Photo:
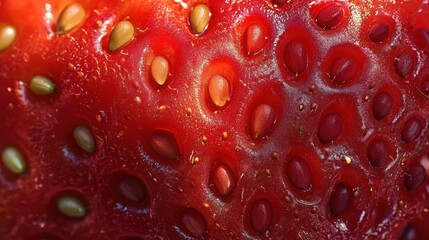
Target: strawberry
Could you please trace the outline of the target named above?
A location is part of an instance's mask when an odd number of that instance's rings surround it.
[[[429,197],[429,5],[423,0],[375,1],[338,0],[334,1],[234,0],[168,1],[156,0],[100,1],[44,0],[22,1],[0,0],[0,19],[0,239],[319,239],[429,239]]]

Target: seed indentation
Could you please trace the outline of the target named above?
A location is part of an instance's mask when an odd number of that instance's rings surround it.
[[[190,22],[193,33],[198,35],[203,33],[207,28],[210,20],[211,14],[210,10],[208,6],[204,4],[196,4],[191,11],[189,19],[190,19]]]
[[[193,208],[186,208],[182,215],[182,221],[185,227],[192,235],[196,237],[200,237],[204,235],[206,233],[207,229],[207,224],[206,220],[202,214],[197,210]]]
[[[397,73],[401,78],[405,78],[411,71],[413,65],[413,61],[412,57],[408,54],[406,53],[404,53],[395,58],[395,69]]]
[[[57,199],[57,207],[60,212],[66,216],[72,218],[81,218],[85,216],[87,212],[86,206],[84,204],[79,198],[72,196],[63,196]]]
[[[151,64],[151,73],[153,78],[157,84],[161,86],[165,84],[169,75],[170,71],[169,63],[167,59],[161,56],[156,56],[153,60]]]
[[[339,183],[335,188],[332,194],[329,202],[329,206],[332,214],[335,216],[337,216],[344,212],[350,206],[352,199],[353,194],[352,191],[349,186],[348,186],[343,183]]]
[[[5,167],[11,172],[17,174],[21,174],[25,173],[26,169],[26,162],[24,157],[20,151],[17,148],[13,147],[8,147],[3,150],[2,155],[2,162]]]
[[[421,133],[423,128],[423,124],[420,119],[419,119],[415,117],[410,117],[406,122],[403,127],[401,134],[402,139],[404,143],[409,143],[415,140]]]
[[[399,236],[398,240],[414,240],[419,239],[418,236],[418,232],[416,226],[413,224],[410,223],[406,225],[406,226],[402,231],[400,236]]]
[[[346,84],[354,79],[357,73],[358,68],[358,64],[356,60],[351,57],[345,56],[337,59],[332,63],[330,71],[330,75],[331,79],[335,84],[340,85]]]
[[[329,30],[334,28],[339,25],[342,21],[345,13],[343,7],[337,4],[333,3],[326,6],[320,10],[315,19],[317,24],[320,28]]]
[[[306,50],[304,44],[298,41],[290,41],[286,46],[284,52],[284,60],[286,65],[289,69],[290,71],[296,75],[298,75],[302,73],[306,68],[308,63],[308,58]]]
[[[39,95],[48,95],[54,93],[56,89],[56,85],[52,82],[52,80],[44,76],[36,76],[32,78],[30,84],[30,89],[34,94]]]
[[[154,151],[160,155],[166,158],[171,159],[179,159],[180,157],[180,151],[179,146],[175,137],[172,133],[162,130],[158,130],[152,135],[151,140],[151,146]]]
[[[343,129],[343,118],[337,113],[331,113],[322,118],[319,124],[318,135],[319,141],[323,144],[327,144],[337,139],[340,135]]]
[[[86,152],[91,153],[95,152],[95,148],[96,148],[94,139],[92,134],[88,127],[87,127],[83,125],[78,125],[80,126],[75,127],[73,131],[73,135],[76,143],[77,143],[80,148]]]
[[[109,48],[112,52],[113,51],[117,50],[127,45],[134,37],[134,27],[132,23],[126,20],[120,22],[116,25],[111,33],[109,40]]]
[[[252,207],[250,213],[250,221],[252,226],[257,232],[261,232],[262,233],[266,231],[267,231],[271,224],[273,212],[272,211],[272,206],[270,202],[265,199],[259,199]]]
[[[418,28],[413,31],[413,35],[415,39],[417,45],[421,48],[425,49],[429,49],[429,30],[425,28]]]
[[[82,23],[85,18],[86,12],[85,14],[85,10],[83,7],[80,3],[72,3],[64,8],[59,17],[56,28],[58,34],[63,34],[71,30],[77,26]]]
[[[133,176],[124,176],[119,179],[118,185],[118,189],[121,195],[127,199],[133,202],[142,202],[146,197],[146,191],[144,186],[142,182],[137,178]]]
[[[214,170],[213,179],[215,185],[217,189],[223,196],[227,196],[231,194],[236,184],[234,175],[232,171],[228,166],[224,165],[220,165]]]
[[[214,75],[209,79],[208,86],[208,92],[211,100],[214,105],[220,108],[224,107],[227,103],[229,101],[230,89],[228,80],[224,77],[220,75]]]
[[[371,41],[375,43],[380,43],[384,41],[387,37],[389,33],[389,26],[387,23],[381,22],[375,22],[370,28],[368,35]]]
[[[404,178],[404,184],[408,192],[409,191],[410,191],[417,188],[422,185],[425,180],[425,177],[426,173],[424,167],[419,164],[414,164],[409,166],[405,173]]]
[[[253,55],[259,52],[263,47],[267,39],[267,35],[266,30],[259,24],[255,23],[248,26],[245,32],[245,48],[247,55]]]
[[[301,158],[294,158],[287,163],[287,167],[286,169],[288,178],[290,180],[294,187],[301,190],[306,190],[310,189],[312,180],[310,168],[305,160]]]
[[[385,166],[388,161],[389,154],[387,145],[384,141],[380,140],[375,140],[370,143],[368,149],[367,153],[368,155],[368,159],[372,167],[376,168]]]
[[[382,92],[375,97],[373,104],[373,114],[375,118],[375,119],[380,120],[384,119],[390,112],[392,108],[393,104],[393,100],[392,96],[388,93],[386,92]]]
[[[251,136],[255,139],[262,138],[266,137],[271,130],[276,120],[276,115],[275,111],[273,107],[267,104],[259,104],[253,111],[250,118],[250,130]]]
[[[14,41],[16,37],[16,29],[12,26],[6,24],[2,24],[1,26],[0,24],[0,52],[3,51],[9,47]]]

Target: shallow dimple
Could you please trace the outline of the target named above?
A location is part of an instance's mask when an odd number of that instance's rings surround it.
[[[271,224],[273,212],[272,211],[272,207],[270,202],[265,199],[261,199],[254,203],[254,204],[251,209],[250,214],[250,220],[252,227],[258,232],[262,232],[260,233],[267,231]]]
[[[416,43],[420,48],[429,49],[429,30],[425,28],[418,28],[413,31],[413,35],[415,39]]]
[[[331,79],[335,84],[340,85],[346,84],[354,79],[356,75],[358,67],[358,65],[357,61],[353,58],[346,56],[338,58],[332,63],[330,70],[330,75]]]
[[[415,140],[421,134],[423,126],[421,120],[415,117],[412,117],[407,120],[402,129],[401,136],[404,143],[409,143]]]
[[[256,139],[266,137],[271,130],[276,120],[276,115],[275,111],[273,107],[267,104],[261,104],[254,108],[254,109],[251,115],[250,120],[250,132],[252,137]]]
[[[375,42],[376,43],[380,43],[384,41],[387,37],[389,33],[389,26],[387,23],[381,22],[376,22],[371,26],[368,34],[371,41]]]
[[[224,77],[220,75],[214,75],[209,79],[208,86],[208,92],[211,100],[214,105],[218,107],[224,107],[227,103],[229,101],[230,89],[228,80]]]
[[[117,50],[127,45],[134,37],[134,27],[132,23],[126,20],[119,22],[114,28],[110,36],[109,41],[109,49],[112,51]]]
[[[353,196],[352,190],[348,186],[343,183],[339,183],[335,188],[331,196],[329,201],[329,205],[331,213],[335,216],[337,216],[343,213],[350,206],[352,199],[352,194]]]
[[[168,60],[165,58],[161,56],[157,56],[152,60],[151,67],[151,73],[154,80],[157,84],[161,86],[164,85],[168,78],[170,69]]]
[[[409,191],[410,191],[417,188],[421,186],[425,180],[425,177],[426,173],[424,167],[419,164],[414,164],[409,166],[404,175],[404,184],[408,192]]]
[[[57,199],[57,207],[60,212],[66,216],[72,218],[81,218],[85,216],[87,211],[85,206],[82,201],[78,198],[73,196],[62,196]]]
[[[182,215],[182,221],[185,227],[192,235],[196,237],[200,237],[202,236],[206,233],[207,229],[207,224],[206,220],[202,214],[198,211],[196,209],[190,208],[186,208]]]
[[[344,17],[344,11],[343,7],[337,4],[333,3],[326,6],[320,10],[315,19],[318,26],[322,28],[327,30],[332,29],[339,25],[343,19]]]
[[[343,129],[343,118],[337,113],[330,113],[322,118],[320,121],[319,125],[318,134],[319,141],[323,144],[327,144],[337,139],[340,135]]]
[[[207,5],[203,4],[198,4],[192,8],[189,18],[191,26],[192,31],[196,34],[202,34],[207,28],[210,20],[211,14],[210,10]]]
[[[259,52],[263,47],[267,39],[267,34],[265,30],[260,24],[255,23],[248,26],[245,32],[245,46],[246,54],[249,55],[253,55]]]
[[[146,197],[146,191],[144,186],[142,182],[137,178],[133,176],[124,176],[119,179],[118,185],[118,189],[121,195],[127,199],[134,202],[142,202]]]
[[[27,168],[25,159],[21,152],[16,148],[14,147],[8,147],[3,150],[2,155],[2,162],[5,167],[11,172],[17,174],[21,174],[25,173],[26,169]]]
[[[231,169],[227,166],[225,165],[221,165],[217,167],[216,167],[213,174],[213,180],[215,185],[217,189],[223,196],[227,196],[231,194],[236,184],[235,178],[233,173]]]
[[[294,158],[287,163],[287,167],[286,169],[288,178],[295,187],[301,190],[309,190],[311,186],[312,177],[311,175],[311,171],[307,163],[304,159],[300,158]]]
[[[292,41],[287,44],[285,48],[283,57],[287,67],[288,67],[290,71],[297,75],[301,74],[306,68],[308,63],[308,58],[306,50],[304,44],[298,41]]]
[[[402,54],[395,58],[395,69],[398,75],[402,78],[406,77],[410,72],[412,68],[413,64],[413,60],[411,56],[409,54],[405,53]]]
[[[51,79],[44,76],[36,76],[32,78],[30,82],[30,89],[34,94],[39,95],[47,95],[51,94],[55,92],[56,88],[55,84],[53,83]]]
[[[400,236],[399,236],[398,240],[415,240],[419,239],[418,236],[418,232],[416,226],[410,223],[406,225],[406,226],[402,231]]]
[[[64,8],[64,9],[61,13],[58,20],[56,28],[58,34],[63,34],[71,30],[77,26],[82,23],[85,18],[86,12],[85,14],[85,10],[83,7],[80,3],[73,3]]]
[[[370,143],[368,149],[367,153],[368,155],[368,159],[372,167],[376,168],[385,166],[388,160],[389,155],[388,154],[388,149],[387,145],[384,141],[380,140],[375,140]]]
[[[380,120],[384,119],[390,112],[392,108],[393,104],[393,100],[392,96],[388,93],[386,92],[382,92],[375,97],[373,104],[373,114],[375,118],[375,119]]]
[[[94,139],[92,134],[88,127],[87,127],[83,125],[78,125],[80,126],[75,127],[73,131],[73,136],[76,142],[80,148],[86,152],[91,153],[95,152],[96,148]]]
[[[0,52],[6,50],[14,41],[16,37],[16,29],[12,26],[4,24],[0,25]]]
[[[158,130],[152,135],[151,140],[151,145],[152,149],[160,155],[166,158],[171,159],[179,159],[180,157],[180,152],[178,144],[176,139],[174,135],[171,133],[167,131],[162,130]]]

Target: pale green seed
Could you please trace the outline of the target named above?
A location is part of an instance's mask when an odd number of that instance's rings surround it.
[[[14,41],[16,37],[16,29],[13,27],[9,25],[4,24],[0,24],[0,52],[3,51],[9,47]]]
[[[23,174],[26,170],[26,163],[24,157],[21,152],[17,149],[13,147],[9,147],[5,149],[4,149],[2,153],[2,161],[5,167],[11,172],[17,174]]]
[[[76,142],[82,150],[87,151],[85,152],[91,153],[95,152],[95,142],[91,132],[86,126],[81,125],[74,128],[73,135]]]
[[[33,77],[30,83],[30,88],[33,93],[37,95],[48,95],[54,93],[56,88],[55,84],[49,78],[42,76],[37,76]]]
[[[57,199],[57,207],[59,211],[63,214],[68,217],[75,218],[81,218],[85,216],[86,214],[86,208],[82,202],[82,201],[75,197],[71,196],[64,196]]]

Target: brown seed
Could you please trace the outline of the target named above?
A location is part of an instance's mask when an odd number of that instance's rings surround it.
[[[158,56],[154,58],[151,64],[151,73],[153,78],[158,85],[163,86],[166,81],[168,77],[169,73],[169,63],[167,59],[161,56]]]
[[[6,25],[0,25],[0,52],[5,50],[6,49],[12,44],[16,37],[16,30],[14,27],[4,24]]]
[[[208,83],[208,91],[213,104],[214,104],[218,107],[224,107],[229,99],[229,91],[230,93],[228,80],[224,77],[219,75],[215,75],[210,78],[210,79]]]
[[[93,153],[95,150],[95,142],[92,135],[91,131],[86,126],[80,125],[75,128],[73,132],[74,139],[81,149],[89,153]]]
[[[190,17],[190,22],[192,30],[195,34],[201,34],[207,27],[208,26],[211,15],[210,9],[204,4],[198,4],[191,10]]]
[[[110,36],[109,43],[109,50],[114,51],[123,47],[129,43],[132,40],[134,36],[134,27],[132,23],[128,21],[124,20],[124,21],[119,22],[114,28]]]
[[[80,3],[72,3],[64,8],[59,17],[57,24],[57,33],[59,34],[63,34],[71,30],[77,26],[82,23],[85,18],[86,13],[84,8],[83,7]]]
[[[151,145],[152,149],[160,155],[168,159],[179,159],[180,157],[180,149],[177,140],[173,134],[167,131],[162,130],[158,130],[152,135],[151,140]]]

